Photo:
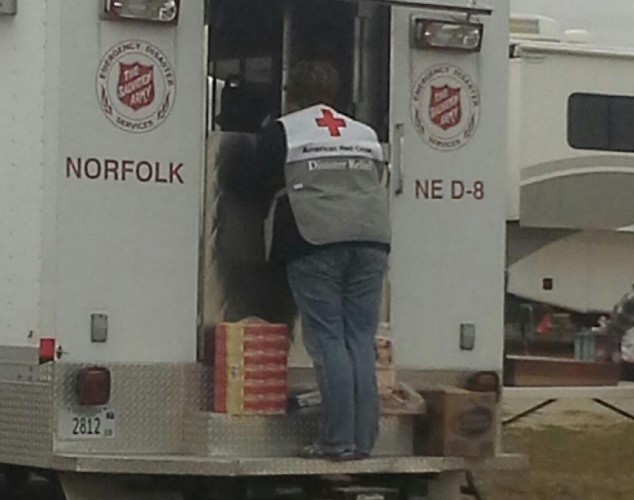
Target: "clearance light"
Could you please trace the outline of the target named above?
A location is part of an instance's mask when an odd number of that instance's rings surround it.
[[[56,344],[55,339],[51,338],[41,338],[39,345],[39,360],[40,364],[41,364],[53,361],[56,359]]]
[[[110,372],[107,368],[94,366],[80,369],[77,375],[77,390],[78,404],[82,406],[102,406],[107,404],[110,400],[111,386],[111,376]]]
[[[481,49],[484,26],[478,23],[463,23],[444,21],[438,21],[423,19],[415,19],[413,27],[413,44],[415,48],[426,49],[456,50],[470,52],[479,52]]]
[[[177,24],[179,14],[180,0],[105,0],[104,13],[106,18],[113,21],[123,19],[152,22],[171,24]]]

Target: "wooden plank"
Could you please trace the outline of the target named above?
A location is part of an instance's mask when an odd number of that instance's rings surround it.
[[[617,385],[620,379],[620,367],[618,363],[591,363],[567,359],[521,356],[508,356],[505,360],[505,385],[518,387],[583,386],[608,386]]]

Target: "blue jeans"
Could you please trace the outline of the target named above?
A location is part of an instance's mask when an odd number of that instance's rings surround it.
[[[370,454],[378,435],[379,405],[375,367],[376,354],[374,340],[378,328],[383,279],[387,265],[387,252],[379,248],[356,243],[346,243],[319,248],[311,253],[293,260],[287,264],[288,280],[300,313],[305,346],[314,363],[317,382],[322,398],[322,425],[319,445],[327,452],[332,453],[353,450],[361,454]]]

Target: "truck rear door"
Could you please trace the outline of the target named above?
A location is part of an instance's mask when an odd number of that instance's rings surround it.
[[[501,369],[503,335],[502,331],[504,232],[504,163],[507,78],[506,67],[508,8],[505,1],[492,1],[492,7],[468,7],[465,2],[445,2],[441,5],[393,3],[392,13],[391,90],[390,107],[393,179],[392,184],[393,246],[390,276],[390,318],[397,351],[396,358],[403,367],[431,369]]]

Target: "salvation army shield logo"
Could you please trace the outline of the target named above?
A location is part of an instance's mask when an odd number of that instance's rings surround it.
[[[432,85],[431,92],[429,110],[430,118],[432,122],[441,128],[446,131],[458,125],[462,117],[461,101],[460,94],[460,88],[454,88],[447,85],[440,87]]]
[[[135,62],[131,64],[119,63],[119,81],[117,91],[117,96],[122,103],[135,111],[151,105],[154,101],[155,97],[154,72],[154,65],[144,65],[138,62]]]
[[[446,64],[440,64],[427,69],[414,84],[411,100],[411,114],[413,123],[419,134],[428,145],[435,149],[443,151],[452,151],[460,148],[467,144],[476,133],[479,120],[480,102],[480,91],[474,79],[464,70],[457,66]]]
[[[150,132],[160,126],[167,120],[174,105],[176,93],[176,79],[174,70],[170,60],[158,47],[143,41],[130,40],[122,42],[110,48],[103,56],[98,69],[96,83],[97,98],[101,109],[108,120],[117,127],[127,132],[136,133]]]

